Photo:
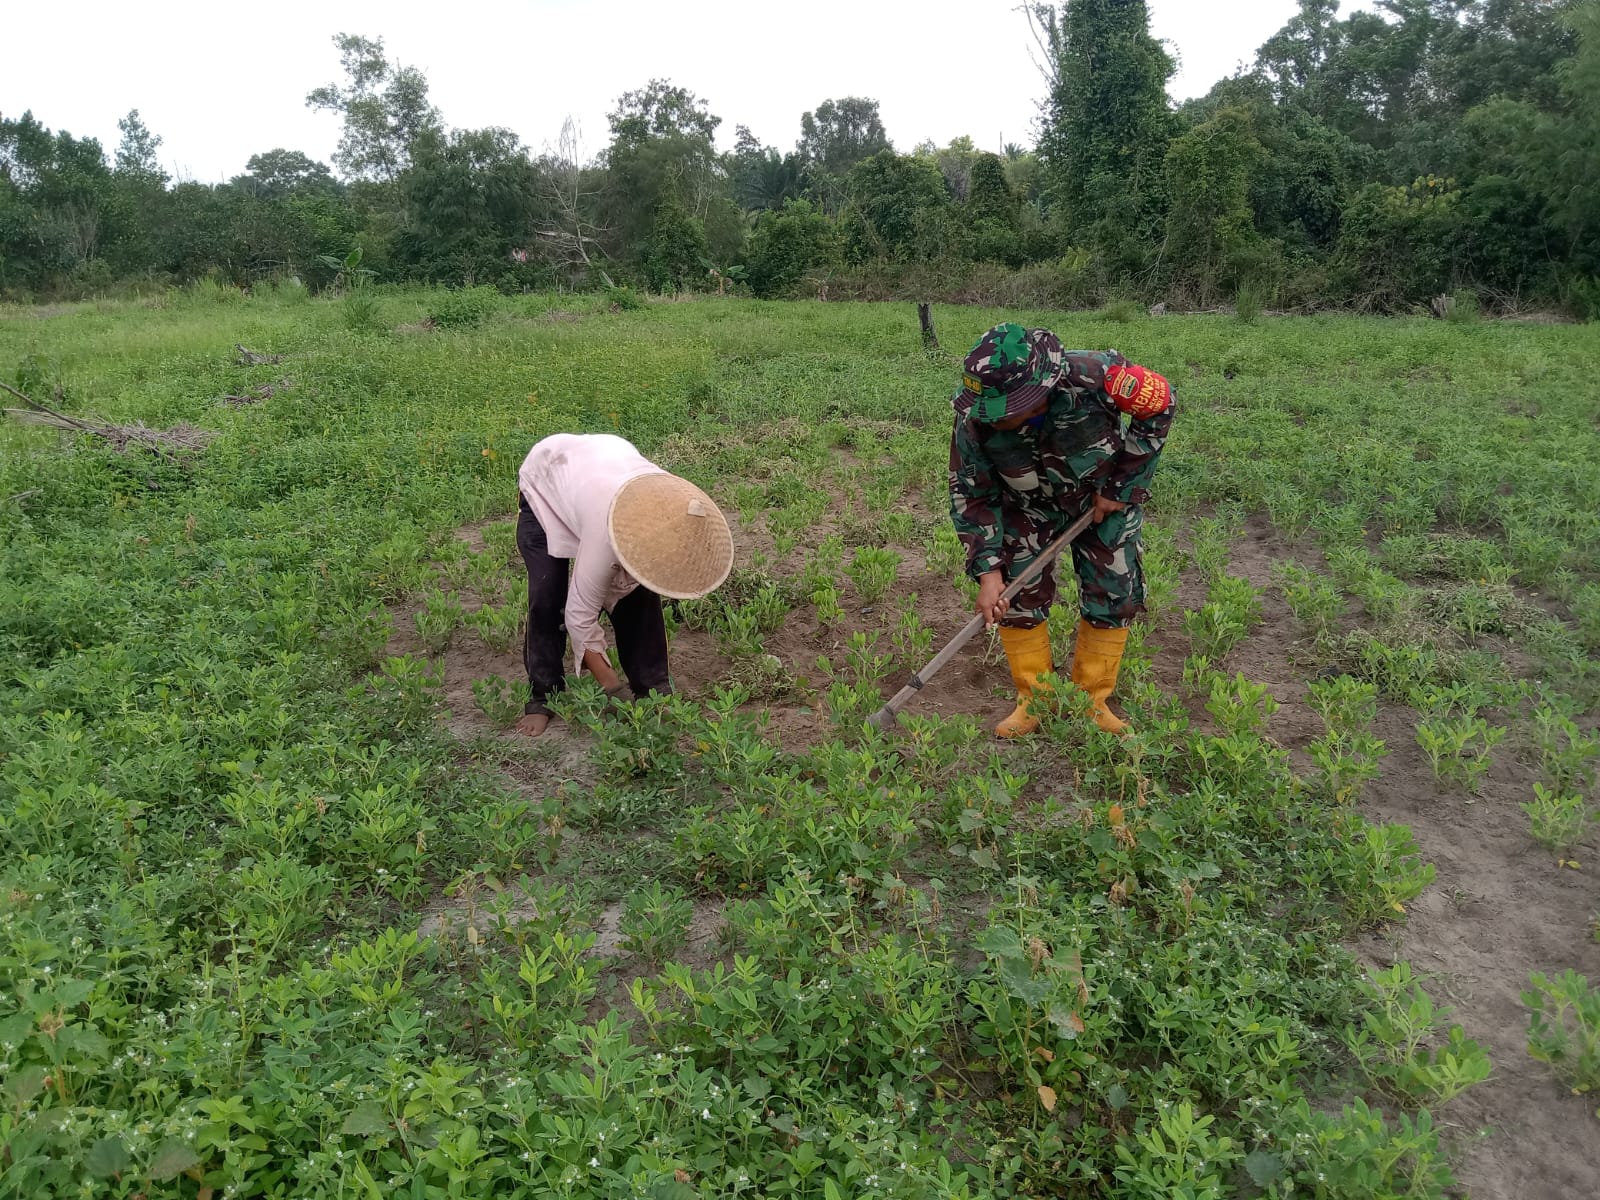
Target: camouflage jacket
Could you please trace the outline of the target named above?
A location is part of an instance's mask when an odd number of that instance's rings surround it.
[[[957,416],[953,433],[949,473],[952,519],[968,553],[967,571],[974,579],[1002,565],[1007,527],[1056,526],[1064,511],[1080,512],[1087,489],[1123,503],[1138,504],[1148,500],[1149,485],[1173,418],[1175,402],[1155,416],[1127,421],[1103,387],[1107,368],[1129,361],[1116,352],[1068,351],[1063,379],[1052,392],[1042,426],[1003,431]]]

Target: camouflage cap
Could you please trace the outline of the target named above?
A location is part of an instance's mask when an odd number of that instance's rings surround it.
[[[963,387],[951,398],[956,413],[988,425],[1027,410],[1046,398],[1060,380],[1065,358],[1059,340],[1049,330],[1027,328],[1015,323],[1003,323],[985,332],[963,362]]]

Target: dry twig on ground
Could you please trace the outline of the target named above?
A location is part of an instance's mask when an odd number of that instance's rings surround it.
[[[252,405],[267,399],[293,386],[293,378],[285,377],[276,381],[263,383],[245,392],[236,394],[232,393],[226,394],[219,398],[219,403],[237,407]]]
[[[101,420],[75,417],[56,411],[1,381],[0,388],[23,402],[26,407],[0,409],[5,415],[21,422],[89,434],[105,441],[118,451],[126,453],[130,446],[136,446],[170,457],[202,450],[218,433],[181,422],[167,429],[155,429],[138,422],[118,424]]]
[[[240,344],[235,344],[237,356],[235,361],[237,365],[247,366],[275,364],[282,361],[282,355],[251,351]]]

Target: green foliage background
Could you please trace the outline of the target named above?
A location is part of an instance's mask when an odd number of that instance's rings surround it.
[[[573,137],[535,154],[506,129],[448,129],[420,70],[390,61],[379,38],[336,37],[343,79],[310,92],[308,104],[343,121],[334,172],[294,149],[262,150],[227,185],[170,184],[159,167],[160,139],[131,111],[111,162],[98,142],[52,131],[30,113],[0,119],[0,296],[23,299],[123,294],[209,277],[237,287],[294,276],[318,290],[334,282],[319,262],[358,245],[383,280],[494,286],[505,292],[631,284],[657,290],[721,290],[743,265],[755,295],[942,299],[1071,307],[1130,297],[1198,308],[1243,295],[1248,307],[1404,311],[1465,288],[1488,307],[1558,306],[1585,319],[1600,305],[1600,10],[1588,0],[1388,0],[1341,17],[1337,0],[1308,0],[1239,73],[1175,108],[1165,96],[1173,58],[1151,35],[1144,0],[1072,0],[1027,5],[1041,67],[1039,144],[979,150],[969,138],[896,150],[871,97],[830,97],[803,115],[793,151],[765,145],[739,125],[731,152],[717,149],[718,117],[705,99],[661,78],[619,96],[604,146],[586,149]],[[989,47],[1010,85],[1027,44]]]

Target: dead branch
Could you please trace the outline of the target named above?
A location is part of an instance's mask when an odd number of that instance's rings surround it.
[[[120,453],[126,453],[131,445],[175,459],[181,454],[199,451],[217,436],[218,432],[180,423],[168,429],[154,429],[139,422],[121,424],[75,417],[59,412],[0,381],[0,388],[23,402],[27,408],[4,408],[0,413],[20,422],[88,434],[104,440]]]
[[[275,364],[282,361],[283,355],[250,351],[240,344],[236,344],[237,357],[235,361],[237,365],[248,366]]]
[[[235,407],[249,406],[271,398],[280,392],[287,390],[293,386],[293,378],[285,377],[273,382],[263,383],[246,392],[235,394],[225,394],[219,398],[219,403]]]
[[[586,212],[597,193],[582,188],[583,160],[581,133],[570,115],[564,122],[555,152],[547,147],[536,179],[543,198],[555,214],[549,225],[532,231],[547,250],[546,260],[568,269],[597,272],[607,285],[611,285],[610,277],[596,260],[606,257],[600,238],[608,229],[587,219]]]

